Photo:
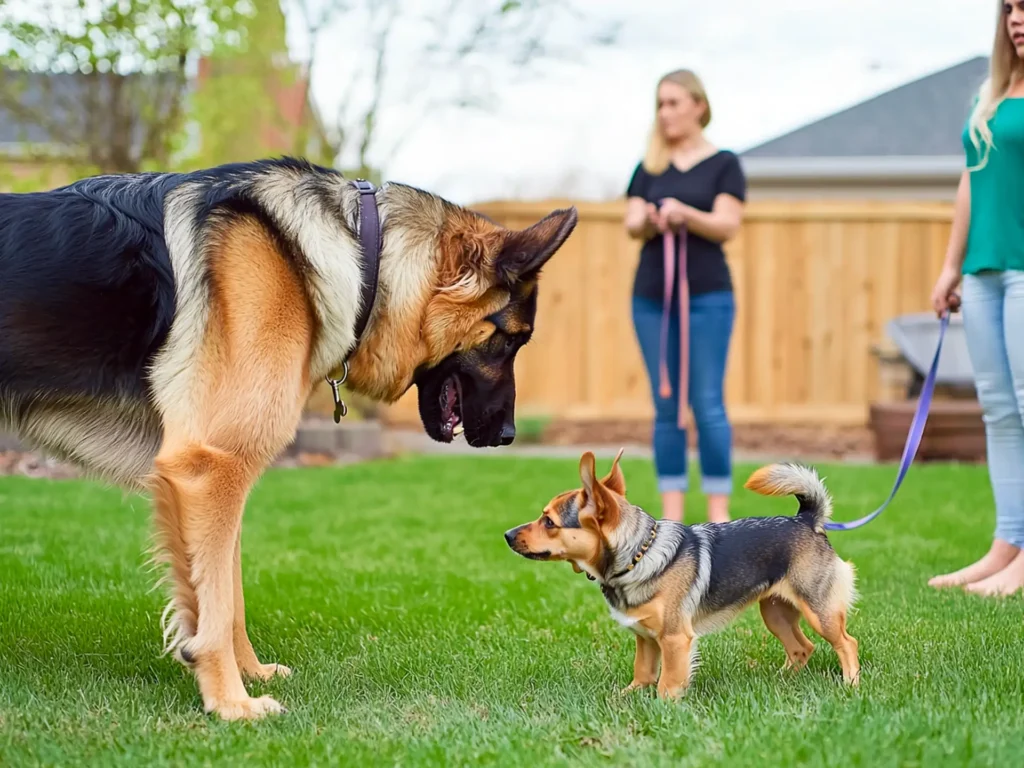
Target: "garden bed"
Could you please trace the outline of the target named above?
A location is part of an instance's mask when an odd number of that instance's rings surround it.
[[[824,457],[838,459],[863,457],[872,453],[872,433],[867,427],[846,427],[782,424],[742,424],[733,426],[733,445],[735,451],[753,454],[766,454],[797,459]],[[649,421],[592,421],[554,420],[546,428],[543,442],[556,445],[621,444],[650,443],[653,424]],[[698,438],[694,429],[688,435],[690,447],[696,448]]]
[[[932,403],[916,460],[979,462],[985,461],[986,453],[984,425],[981,406],[976,400],[937,400]],[[901,457],[917,404],[915,400],[874,403],[870,408],[870,426],[874,440],[876,461],[894,461]]]

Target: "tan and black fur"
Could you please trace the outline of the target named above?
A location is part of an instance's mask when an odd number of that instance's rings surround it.
[[[838,557],[825,536],[823,525],[831,513],[831,497],[813,469],[789,464],[764,466],[752,475],[745,487],[765,495],[796,495],[801,507],[794,517],[747,518],[728,523],[689,525],[656,519],[625,499],[626,482],[619,462],[621,450],[606,478],[596,478],[594,454],[586,452],[580,461],[581,488],[555,496],[538,520],[509,530],[504,536],[512,550],[530,559],[570,561],[577,572],[583,572],[599,583],[613,617],[637,635],[633,679],[625,691],[657,685],[660,697],[678,697],[690,686],[698,637],[721,629],[742,610],[757,603],[767,628],[783,643],[787,656],[786,667],[804,667],[815,647],[799,628],[801,616],[836,649],[846,682],[856,685],[859,680],[858,642],[847,633],[847,615],[856,595],[853,566]]]
[[[240,561],[242,515],[248,494],[265,468],[291,440],[312,386],[349,361],[348,388],[379,400],[394,401],[416,383],[425,430],[438,441],[449,442],[460,423],[471,446],[506,445],[514,436],[514,357],[533,332],[539,271],[574,229],[576,210],[557,211],[527,230],[512,231],[425,191],[387,183],[375,193],[383,231],[378,293],[362,339],[354,338],[365,262],[357,234],[358,191],[335,171],[296,160],[286,159],[224,166],[188,174],[144,174],[94,177],[51,192],[0,196],[0,425],[97,476],[153,495],[159,559],[167,564],[171,600],[164,615],[166,649],[194,669],[205,709],[227,719],[256,717],[281,709],[275,699],[249,697],[242,677],[263,679],[290,672],[287,667],[259,660],[247,636]]]

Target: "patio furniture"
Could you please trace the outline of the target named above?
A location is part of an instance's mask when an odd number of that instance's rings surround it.
[[[924,379],[933,359],[938,338],[939,326],[934,313],[912,313],[893,318],[885,328],[893,348],[878,347],[874,351],[880,362],[886,399],[871,403],[869,410],[869,426],[874,436],[876,461],[896,461],[901,456]],[[919,461],[955,461],[976,462],[985,460],[985,441],[982,411],[974,390],[973,376],[961,314],[951,316],[937,371],[935,395],[917,457]]]

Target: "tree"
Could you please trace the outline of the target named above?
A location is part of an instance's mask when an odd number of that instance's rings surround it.
[[[245,40],[216,46],[203,60],[189,106],[189,119],[198,134],[195,151],[184,158],[190,167],[207,167],[223,162],[244,161],[281,153],[304,156],[315,162],[329,164],[332,158],[322,153],[318,123],[310,103],[304,68],[290,60],[287,46],[285,17],[277,0],[251,0],[253,12],[245,21]]]
[[[56,149],[83,169],[95,172],[134,172],[151,167],[168,168],[176,150],[180,148],[187,111],[189,77],[199,56],[219,46],[241,45],[245,36],[245,22],[253,11],[249,0],[36,0],[26,5],[0,4],[0,110],[24,129],[23,159],[48,159]]]
[[[345,84],[334,120],[325,119],[338,164],[370,178],[413,135],[423,119],[444,108],[486,109],[495,102],[496,85],[539,75],[538,65],[555,60],[576,62],[583,47],[612,44],[618,32],[617,24],[597,24],[589,21],[579,5],[567,0],[422,0],[414,4],[407,0],[281,0],[293,14],[305,44],[310,86],[331,55],[330,79]],[[560,42],[554,33],[559,20],[571,20],[573,33]],[[382,131],[385,109],[394,116],[388,132]]]

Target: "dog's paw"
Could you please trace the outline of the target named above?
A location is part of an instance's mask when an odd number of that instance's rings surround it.
[[[222,720],[229,721],[248,719],[258,719],[270,714],[280,714],[286,711],[282,705],[270,696],[265,696],[257,698],[248,697],[244,699],[218,702],[206,708],[207,713],[216,713]]]
[[[658,697],[667,700],[678,700],[684,697],[688,690],[688,686],[677,686],[671,687],[659,685],[658,690]]]
[[[635,680],[619,691],[619,696],[626,696],[635,691],[644,689],[655,685],[657,683],[651,682],[641,682]]]
[[[292,670],[287,666],[279,664],[258,664],[246,666],[240,669],[242,675],[250,679],[266,681],[276,677],[287,678],[292,674]]]

